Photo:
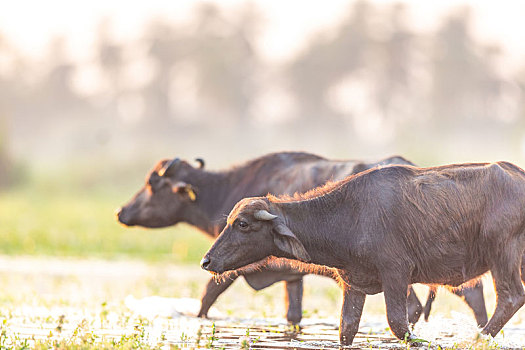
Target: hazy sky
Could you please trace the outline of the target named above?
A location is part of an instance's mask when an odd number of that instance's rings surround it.
[[[87,2],[60,0],[37,1],[17,0],[0,3],[0,33],[7,37],[10,42],[26,52],[36,56],[40,55],[51,37],[58,34],[63,35],[68,39],[70,53],[75,57],[84,57],[89,55],[89,49],[94,37],[94,30],[102,17],[110,18],[113,22],[115,38],[136,38],[142,30],[142,24],[155,16],[180,22],[188,19],[194,6],[202,2],[191,0],[152,0],[145,2],[117,0],[94,0]],[[524,61],[525,55],[525,1],[501,0],[487,0],[453,1],[449,0],[429,1],[408,0],[403,2],[409,5],[409,27],[415,30],[430,31],[434,29],[442,16],[452,9],[467,4],[474,8],[473,17],[473,32],[477,39],[487,43],[496,41],[502,43],[507,60],[513,63]],[[264,19],[264,31],[256,45],[262,55],[269,60],[281,60],[292,56],[310,34],[324,29],[328,29],[344,15],[353,2],[346,0],[314,1],[288,0],[262,0],[252,2],[262,10]],[[221,5],[226,15],[234,13],[234,8],[247,2],[236,0],[222,0],[213,2]],[[370,3],[386,5],[401,2],[390,0],[374,0]]]

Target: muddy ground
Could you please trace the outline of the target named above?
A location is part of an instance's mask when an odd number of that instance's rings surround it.
[[[138,347],[185,348],[250,348],[299,349],[338,348],[338,321],[341,298],[338,287],[330,280],[315,276],[307,276],[305,280],[304,317],[300,330],[287,325],[284,318],[283,285],[275,285],[261,292],[252,291],[244,281],[239,280],[219,299],[211,313],[213,319],[205,320],[193,317],[199,306],[198,300],[209,275],[197,267],[165,264],[148,264],[138,261],[111,261],[12,257],[0,256],[0,319],[2,323],[2,341],[13,344],[27,340],[31,343],[40,340],[98,341],[132,336]],[[469,310],[459,298],[444,290],[439,290],[429,322],[420,321],[415,327],[416,334],[430,343],[432,347],[459,348],[525,348],[525,309],[520,310],[493,341],[475,340],[479,331]],[[352,348],[403,348],[406,347],[391,336],[384,313],[384,303],[381,294],[368,297],[359,332]],[[494,298],[490,277],[486,276],[485,287],[489,315],[493,312]],[[426,287],[419,285],[416,289],[421,300],[425,298]]]

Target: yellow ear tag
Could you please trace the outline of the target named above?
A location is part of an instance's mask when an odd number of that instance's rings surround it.
[[[188,195],[191,200],[191,201],[195,201],[196,199],[196,195],[192,188],[189,186],[187,186],[186,189],[186,191]]]

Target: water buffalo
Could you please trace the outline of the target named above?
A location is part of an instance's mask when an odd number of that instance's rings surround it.
[[[407,289],[411,283],[457,286],[479,277],[488,271],[492,274],[497,295],[496,309],[492,317],[482,330],[483,334],[496,335],[513,315],[525,302],[525,294],[522,283],[525,278],[525,264],[520,266],[525,248],[525,172],[510,162],[464,164],[425,168],[402,165],[375,168],[301,195],[277,197],[272,196],[247,198],[238,202],[227,218],[227,225],[201,262],[201,267],[216,274],[236,269],[270,256],[282,257],[336,269],[344,289],[344,301],[341,315],[340,340],[342,344],[351,344],[357,331],[366,295],[384,292],[388,322],[393,333],[398,339],[416,339],[408,327],[407,312]]]

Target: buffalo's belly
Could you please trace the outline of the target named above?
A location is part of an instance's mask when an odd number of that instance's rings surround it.
[[[350,267],[345,269],[339,269],[338,274],[342,281],[349,285],[353,288],[362,292],[370,295],[379,293],[383,291],[382,283],[378,276],[376,272],[372,271],[356,269],[354,265]]]
[[[418,268],[414,269],[411,280],[412,283],[437,284],[453,286],[458,286],[466,282],[476,278],[482,275],[488,271],[488,266],[485,262],[481,262],[472,260],[465,260],[457,264],[451,263],[445,259],[444,260],[430,264],[429,264],[422,268]]]

